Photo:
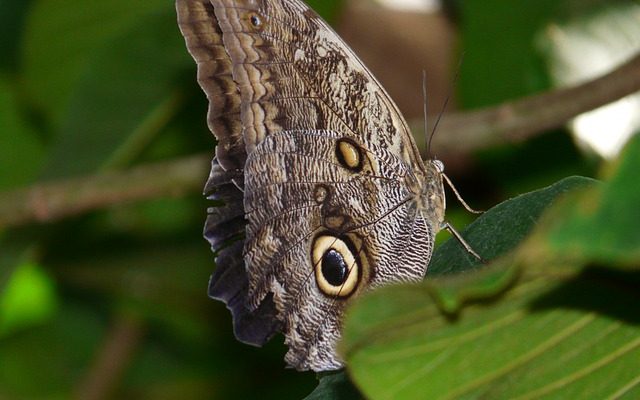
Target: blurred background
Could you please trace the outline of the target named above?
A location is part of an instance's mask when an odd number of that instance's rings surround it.
[[[0,333],[0,399],[132,398],[151,399],[302,398],[316,387],[315,375],[285,369],[281,337],[260,350],[240,344],[233,337],[230,315],[223,304],[206,298],[207,281],[214,268],[213,257],[201,235],[207,204],[201,194],[215,142],[206,125],[206,101],[195,80],[195,68],[178,29],[172,0],[1,0],[0,5]],[[413,1],[317,0],[308,2],[330,22],[382,82],[413,126],[422,126],[422,70],[426,70],[429,112],[438,115],[446,98],[451,97],[448,111],[481,108],[597,77],[630,58],[640,49],[640,2],[631,0],[492,0]],[[446,154],[447,166],[461,193],[472,206],[485,209],[512,196],[547,185],[569,175],[594,176],[603,160],[614,157],[629,136],[640,129],[640,99],[635,95],[579,117],[562,129],[543,133],[524,143],[502,145],[465,155]],[[154,168],[135,176],[128,190],[133,192],[171,172],[178,161],[188,178],[145,201],[132,202],[115,183],[95,177],[153,163]],[[95,199],[90,211],[79,209],[53,216],[39,198],[72,199],[91,183],[121,190]],[[16,214],[16,193],[28,193],[39,223]],[[448,218],[460,228],[473,218],[450,200]],[[37,191],[45,181],[51,184],[49,191]]]

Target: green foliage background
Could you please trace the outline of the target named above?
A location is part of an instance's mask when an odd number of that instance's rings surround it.
[[[116,376],[112,398],[263,398],[302,398],[319,385],[315,375],[284,369],[284,346],[277,340],[260,350],[244,346],[233,338],[230,317],[224,305],[206,298],[206,284],[213,267],[213,258],[201,234],[207,204],[199,193],[125,205],[56,222],[7,229],[0,226],[0,399],[63,399],[79,392],[115,326],[131,324],[139,334],[122,375]],[[121,169],[137,164],[205,152],[213,155],[214,141],[205,123],[206,101],[195,81],[195,68],[176,25],[173,1],[162,0],[5,0],[0,3],[0,192],[43,181]],[[584,266],[597,266],[597,278],[632,291],[625,315],[598,309],[617,294],[599,287],[591,288],[602,297],[592,300],[596,316],[623,325],[627,336],[612,341],[611,347],[637,339],[638,248],[637,214],[629,214],[640,200],[632,182],[634,156],[628,156],[621,165],[602,172],[598,161],[581,155],[564,131],[555,131],[518,146],[505,146],[476,154],[474,169],[455,179],[469,203],[487,208],[509,197],[553,184],[567,175],[582,175],[615,180],[603,189],[583,179],[578,182],[592,191],[576,199],[601,211],[581,219],[579,209],[555,210],[564,224],[545,223],[532,240],[507,244],[501,255],[509,258],[484,275],[471,275],[462,282],[443,279],[414,288],[391,288],[364,301],[350,318],[343,348],[354,368],[348,372],[365,395],[386,399],[386,388],[407,398],[425,393],[420,386],[393,387],[398,376],[433,361],[428,358],[399,358],[394,368],[370,369],[372,355],[448,334],[453,342],[457,336],[449,319],[467,304],[474,304],[469,330],[500,314],[506,297],[525,302],[541,292],[535,290],[521,298],[506,290],[530,279],[524,271],[539,271],[534,280],[540,287],[569,285],[585,273]],[[534,47],[534,36],[561,11],[583,12],[577,1],[457,1],[458,25],[465,54],[459,87],[461,103],[468,108],[489,105],[549,88],[544,56]],[[476,223],[486,230],[468,232],[482,254],[491,255],[503,243],[494,213]],[[326,375],[314,398],[332,398],[355,391],[345,375]],[[433,271],[442,273],[472,268],[448,252],[460,250],[448,242],[435,256]],[[544,282],[547,270],[530,260],[556,260],[570,258],[562,281]],[[425,313],[423,319],[403,321],[419,333],[413,337],[398,336],[392,327],[405,310]],[[463,363],[437,372],[463,385],[470,370]],[[540,209],[537,215],[509,214],[509,218],[537,219],[555,195],[535,199],[526,210]],[[329,20],[339,17],[340,1],[312,1]],[[451,202],[449,217],[458,226],[464,225],[470,217]],[[503,384],[475,393],[511,397],[511,389]],[[596,240],[591,233],[611,223],[613,227]],[[563,181],[556,186],[566,190],[579,183]],[[423,384],[436,394],[445,387]],[[378,336],[380,329],[391,331],[384,341]],[[507,359],[511,348],[494,351]],[[640,369],[632,358],[623,367]],[[539,307],[557,307],[552,299]],[[391,317],[373,314],[370,307]],[[612,210],[606,204],[620,205]]]

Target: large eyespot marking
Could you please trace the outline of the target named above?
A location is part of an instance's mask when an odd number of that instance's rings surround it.
[[[351,242],[346,238],[339,238],[335,236],[324,235],[316,238],[312,246],[312,259],[315,270],[316,281],[319,288],[325,295],[333,297],[347,297],[353,293],[357,287],[360,276],[360,267],[353,252]]]
[[[358,172],[363,168],[363,155],[360,146],[352,140],[347,138],[342,138],[337,141],[336,150],[336,155],[341,165],[351,171]]]

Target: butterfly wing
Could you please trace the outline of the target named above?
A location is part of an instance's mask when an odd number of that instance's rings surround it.
[[[335,351],[343,310],[353,296],[369,288],[396,281],[415,281],[423,276],[430,255],[436,228],[416,212],[416,177],[424,175],[425,168],[403,118],[383,88],[330,27],[300,0],[177,0],[180,26],[190,51],[198,63],[198,79],[210,101],[209,125],[218,139],[217,157],[223,169],[242,169],[244,179],[231,179],[244,190],[245,237],[243,254],[246,277],[240,287],[214,274],[211,285],[233,311],[237,336],[245,331],[268,340],[275,329],[283,331],[288,345],[287,362],[298,369],[328,370],[343,365]],[[258,318],[257,310],[267,304],[275,309],[277,324],[270,326]],[[215,239],[222,226],[220,215],[210,218],[208,236]],[[229,299],[244,296],[244,307],[234,311]],[[237,320],[258,321],[239,328]],[[222,241],[212,240],[214,248]]]

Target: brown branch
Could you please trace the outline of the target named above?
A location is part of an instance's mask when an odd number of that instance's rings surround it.
[[[499,106],[480,110],[446,115],[441,122],[439,133],[435,136],[433,146],[439,156],[445,159],[454,154],[461,154],[505,143],[522,141],[549,129],[561,126],[573,117],[633,93],[640,91],[640,53],[623,65],[606,75],[579,86],[551,91],[506,103]],[[209,166],[209,156],[196,156],[188,158],[133,168],[127,171],[104,174],[69,180],[35,185],[31,187],[0,193],[0,228],[36,222],[48,222],[121,203],[201,191]]]
[[[177,196],[202,190],[210,164],[210,156],[200,155],[172,161],[146,165],[119,172],[116,171],[102,174],[40,184],[12,191],[0,193],[0,228],[35,222],[51,222],[70,216],[123,203],[167,196]]]
[[[445,115],[442,119],[438,133],[434,137],[432,145],[439,155],[467,153],[476,150],[489,148],[501,144],[523,141],[547,130],[560,127],[573,117],[634,93],[640,91],[640,54],[637,55],[608,74],[578,86],[554,90],[505,103],[495,107]]]
[[[143,322],[137,317],[124,314],[116,318],[97,352],[96,357],[83,380],[79,384],[74,397],[78,399],[89,400],[98,400],[111,398],[114,391],[117,387],[121,377],[132,359],[143,333]]]

